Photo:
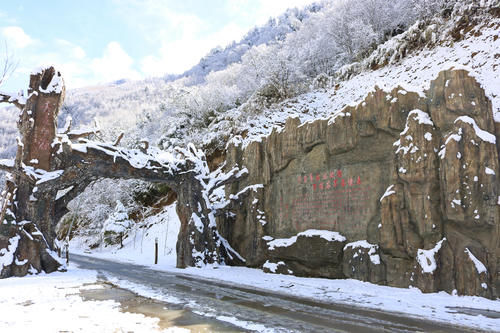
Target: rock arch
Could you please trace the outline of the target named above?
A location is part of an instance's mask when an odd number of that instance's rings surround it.
[[[99,178],[139,179],[151,182],[166,184],[178,194],[178,212],[182,223],[177,245],[177,267],[195,266],[217,262],[241,263],[245,261],[218,232],[214,217],[228,210],[245,195],[258,188],[251,186],[228,200],[211,196],[215,189],[235,181],[246,175],[247,170],[235,167],[226,172],[221,168],[211,172],[208,167],[204,153],[191,144],[185,149],[177,148],[174,153],[166,153],[151,147],[140,150],[118,147],[119,139],[115,144],[94,142],[85,139],[97,130],[71,131],[71,123],[67,124],[62,132],[57,133],[57,116],[64,100],[65,88],[62,74],[53,67],[37,70],[31,74],[27,97],[0,94],[0,101],[15,105],[20,111],[18,126],[20,133],[15,160],[0,160],[0,169],[8,172],[6,188],[2,193],[0,224],[0,277],[20,276],[41,271],[52,272],[62,267],[54,252],[55,226],[62,216],[67,213],[67,204],[93,182]]]

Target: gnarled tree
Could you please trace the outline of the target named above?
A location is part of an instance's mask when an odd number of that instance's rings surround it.
[[[67,213],[66,205],[96,179],[103,178],[139,179],[151,182],[166,184],[178,194],[178,211],[181,221],[181,229],[177,244],[177,266],[182,267],[224,262],[240,263],[245,261],[218,232],[215,217],[227,211],[246,194],[258,190],[258,186],[251,186],[227,200],[219,189],[223,186],[239,179],[247,173],[246,169],[235,167],[225,173],[222,167],[213,172],[209,170],[204,153],[191,144],[185,149],[178,148],[170,153],[150,147],[141,150],[120,148],[117,144],[94,142],[84,139],[97,130],[73,131],[69,122],[61,132],[57,133],[57,116],[64,99],[65,88],[61,73],[50,67],[32,73],[27,98],[0,93],[0,102],[9,102],[21,110],[18,123],[20,136],[15,160],[0,160],[0,169],[8,172],[6,189],[2,193],[0,224],[0,277],[19,276],[42,271],[51,272],[60,268],[61,264],[55,254],[55,226],[63,215]]]

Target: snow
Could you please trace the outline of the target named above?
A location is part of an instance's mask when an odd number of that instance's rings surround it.
[[[61,93],[64,86],[64,84],[61,73],[60,72],[56,72],[53,76],[50,82],[46,88],[47,89],[43,89],[40,85],[40,92],[49,94],[52,93],[59,94]]]
[[[370,256],[370,260],[373,264],[378,265],[380,264],[380,256],[376,253],[378,249],[378,245],[369,243],[368,244],[367,240],[361,240],[349,243],[344,246],[344,251],[349,248],[355,249],[357,248],[361,248],[368,249],[368,255]]]
[[[383,199],[391,195],[397,193],[393,190],[394,186],[395,185],[390,185],[386,190],[385,192],[380,199],[380,201],[381,203]]]
[[[35,68],[31,71],[30,75],[37,75],[43,73],[43,72],[45,68],[45,67],[40,66]]]
[[[199,216],[194,213],[193,213],[191,217],[191,219],[193,222],[195,226],[200,233],[203,232],[204,228],[204,226]]]
[[[48,171],[41,169],[35,169],[35,168],[31,166],[27,166],[23,165],[23,170],[27,176],[31,177],[36,180],[36,185],[37,185],[56,179],[61,176],[64,172],[64,170],[57,170],[48,172]]]
[[[3,333],[32,332],[167,332],[182,332],[183,330],[174,327],[163,330],[158,327],[159,319],[134,313],[120,311],[120,304],[112,300],[100,301],[85,300],[78,294],[81,290],[101,287],[97,283],[97,272],[71,268],[68,272],[62,273],[58,272],[45,275],[29,276],[21,278],[0,279],[0,293],[1,297],[0,306],[0,325]]]
[[[483,263],[475,257],[471,251],[470,252],[469,248],[466,248],[464,252],[467,253],[471,261],[473,262],[478,273],[479,274],[483,273],[487,273],[487,269]]]
[[[298,233],[297,236],[311,237],[318,236],[328,241],[335,241],[342,242],[346,240],[346,238],[337,232],[325,230],[310,229],[303,232]]]
[[[300,236],[307,237],[311,237],[318,236],[330,242],[333,241],[343,242],[347,239],[337,232],[325,230],[310,229],[303,232],[301,232],[296,235],[289,238],[275,239],[267,243],[269,250],[273,250],[277,247],[288,247],[294,244]]]
[[[424,138],[428,141],[432,141],[432,134],[428,132],[427,132],[424,134]]]
[[[92,251],[91,256],[129,263],[145,265],[153,269],[178,273],[205,279],[225,281],[226,283],[282,293],[329,303],[337,303],[381,310],[400,312],[415,318],[422,318],[487,330],[495,330],[500,324],[500,319],[470,315],[452,310],[448,307],[462,307],[495,311],[500,311],[500,301],[494,301],[479,297],[463,296],[454,296],[444,292],[424,294],[416,288],[408,289],[382,286],[360,281],[348,279],[335,280],[318,278],[304,278],[288,275],[268,274],[259,269],[241,267],[219,266],[215,270],[210,267],[179,269],[175,268],[176,262],[176,253],[175,246],[180,225],[175,209],[175,204],[167,208],[158,215],[147,218],[143,225],[151,225],[150,228],[135,228],[124,241],[124,246],[121,250],[116,247],[100,248]],[[177,301],[170,296],[161,294],[149,288],[112,276],[106,276],[110,281],[144,296],[172,303]],[[70,246],[71,252],[89,255],[82,237],[71,241]],[[159,248],[165,250],[159,252],[159,264],[154,266],[154,240],[157,236],[160,240]],[[355,248],[358,244],[363,247],[373,249],[372,244],[363,241],[351,243]],[[202,315],[208,316],[216,314],[205,310]],[[339,236],[327,233],[327,238],[333,239]],[[274,238],[264,235],[264,240],[268,241]],[[269,263],[270,268],[279,264]],[[316,231],[310,233],[316,235]]]
[[[250,331],[263,332],[274,332],[274,330],[268,329],[263,325],[237,319],[238,318],[227,316],[216,316],[215,318],[218,320],[227,322],[232,324],[238,327],[241,327]]]
[[[299,118],[302,123],[323,117],[327,117],[340,113],[346,105],[359,105],[367,95],[372,92],[375,84],[388,93],[400,85],[405,91],[418,93],[422,98],[430,86],[430,82],[435,79],[441,70],[468,70],[470,75],[476,79],[492,101],[493,107],[493,115],[496,122],[500,122],[500,85],[494,83],[500,81],[499,60],[494,57],[500,47],[500,38],[496,38],[498,32],[493,26],[500,20],[496,19],[488,26],[481,27],[481,36],[475,37],[469,35],[462,41],[451,43],[442,43],[438,46],[411,53],[397,63],[388,65],[374,71],[368,70],[362,72],[345,81],[341,81],[334,91],[314,91],[285,102],[269,110],[265,110],[261,116],[251,121],[256,125],[248,128],[248,135],[245,139],[239,138],[245,147],[250,141],[258,141],[264,136],[268,136],[275,127],[281,128],[288,117],[295,116]],[[484,138],[493,139],[488,134]],[[483,134],[479,130],[478,135]]]
[[[7,247],[8,248],[1,248],[0,251],[0,272],[2,272],[3,268],[10,265],[14,262],[14,254],[17,249],[18,243],[21,237],[17,235],[9,239],[9,243]]]
[[[10,159],[0,159],[0,165],[11,168],[14,167],[15,163],[15,161]]]
[[[485,173],[488,175],[495,175],[495,174],[494,170],[488,167],[485,167]]]
[[[408,118],[418,121],[419,124],[423,124],[427,125],[434,126],[434,124],[431,119],[428,113],[418,109],[415,109],[408,114]]]
[[[433,274],[433,273],[437,267],[435,256],[439,251],[441,249],[442,243],[447,239],[445,238],[444,238],[436,244],[434,248],[428,250],[418,249],[417,254],[417,260],[420,265],[422,269],[422,272],[425,273]]]
[[[176,248],[177,237],[180,226],[180,221],[176,212],[176,204],[172,204],[164,209],[158,214],[147,217],[140,223],[135,225],[128,231],[126,236],[123,240],[123,248],[119,248],[119,245],[106,247],[102,246],[92,252],[96,257],[113,258],[117,257],[128,262],[137,263],[153,263],[154,259],[154,249],[155,239],[158,238],[159,256],[159,265],[175,266],[176,262]],[[88,246],[95,241],[87,235],[83,235],[74,237],[70,242],[70,252],[80,252],[89,251]]]
[[[454,123],[461,122],[466,123],[472,125],[476,135],[477,136],[484,141],[492,144],[496,144],[496,139],[495,135],[479,128],[479,127],[475,121],[475,120],[468,116],[461,116],[456,119]]]
[[[282,261],[276,262],[278,263],[273,263],[268,260],[263,264],[264,265],[261,267],[265,268],[270,269],[268,270],[274,273],[275,273],[279,266],[281,265],[285,265],[286,264]]]
[[[356,105],[372,90],[376,81],[383,90],[388,91],[399,85],[410,91],[415,91],[422,96],[432,80],[440,70],[452,67],[456,69],[467,68],[485,90],[493,105],[493,115],[496,121],[500,123],[500,92],[498,62],[493,56],[500,47],[500,39],[492,39],[499,34],[494,27],[498,20],[493,20],[490,27],[482,27],[480,37],[470,37],[452,44],[442,43],[437,47],[411,53],[398,64],[391,64],[374,71],[363,72],[349,80],[341,82],[337,91],[314,91],[262,112],[248,115],[240,110],[229,111],[225,116],[231,121],[238,120],[237,125],[245,129],[252,120],[253,124],[245,138],[234,138],[233,142],[245,145],[252,141],[258,141],[273,130],[282,128],[287,116],[297,116],[302,123],[323,117],[334,122],[336,117],[347,116],[340,111],[348,104]],[[377,286],[359,281],[345,280],[303,279],[299,278],[268,275],[256,270],[233,267],[221,267],[217,270],[201,269],[176,270],[189,274],[224,279],[262,288],[273,288],[279,291],[331,301],[349,303],[375,308],[381,307],[405,312],[414,316],[441,320],[493,330],[500,326],[498,320],[480,316],[476,317],[452,312],[445,306],[475,306],[499,311],[499,301],[490,301],[477,297],[459,297],[441,293],[424,295],[414,289],[409,290]],[[151,228],[134,229],[126,240],[123,249],[106,248],[98,250],[101,255],[139,263],[152,262],[151,255],[152,242],[157,234],[168,234],[169,242],[165,241],[165,247],[173,251],[167,256],[160,256],[160,267],[173,270],[172,265],[166,265],[162,258],[168,262],[175,263],[175,237],[171,241],[168,224],[157,220],[157,216],[149,219],[154,224]],[[441,246],[441,241],[432,250],[419,250],[425,267],[432,266],[436,248]],[[482,130],[468,119],[461,117],[461,121],[472,124],[477,135],[487,142],[493,142],[492,134]],[[147,249],[143,252],[142,240],[140,253],[135,237],[141,233],[150,233],[142,238]],[[139,168],[146,163],[141,155],[132,159]],[[379,201],[395,193],[391,184]],[[74,144],[73,150],[87,151],[87,146]],[[428,131],[424,137],[430,141],[433,136]],[[461,136],[455,135],[448,138],[459,141]],[[442,159],[446,151],[444,147],[439,153]],[[289,290],[280,286],[293,284]],[[269,236],[264,236],[265,241],[273,239]],[[207,132],[216,132],[213,126]],[[249,122],[244,121],[248,116]],[[475,56],[470,55],[477,52]]]
[[[338,279],[306,278],[289,275],[266,273],[259,269],[241,267],[219,266],[215,270],[209,267],[180,269],[175,268],[175,260],[169,265],[148,265],[150,261],[137,261],[138,264],[145,264],[154,269],[192,276],[203,279],[218,280],[236,286],[245,286],[254,289],[272,291],[287,295],[305,298],[328,303],[344,304],[372,309],[398,312],[414,318],[438,321],[454,325],[462,325],[478,329],[489,330],[497,330],[500,324],[500,319],[466,314],[449,308],[459,307],[500,312],[500,301],[473,296],[456,296],[444,292],[434,293],[423,293],[415,288],[408,289],[382,286],[351,279]],[[120,280],[115,277],[108,276],[109,281],[147,297],[174,302],[175,300],[168,299],[154,291],[126,280]],[[92,254],[92,256],[107,258],[117,261],[131,262],[130,257],[118,255],[100,253],[99,255]]]
[[[57,201],[58,200],[63,197],[75,187],[73,186],[71,186],[62,190],[58,190],[56,196],[55,200]]]

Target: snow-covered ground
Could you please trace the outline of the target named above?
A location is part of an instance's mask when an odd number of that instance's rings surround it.
[[[490,300],[478,297],[450,295],[444,292],[424,294],[419,289],[406,289],[382,286],[350,279],[336,280],[313,278],[303,278],[292,276],[265,273],[261,270],[242,267],[219,266],[216,270],[212,267],[180,269],[175,268],[175,243],[180,224],[173,205],[157,216],[161,219],[142,235],[143,230],[139,230],[135,237],[131,235],[124,243],[124,249],[110,248],[99,249],[90,253],[78,243],[71,244],[70,248],[72,252],[99,258],[144,265],[157,270],[181,273],[207,279],[224,281],[230,284],[236,284],[292,295],[308,298],[327,303],[340,303],[374,309],[404,313],[409,316],[494,331],[500,331],[500,318],[461,313],[455,308],[464,308],[485,311],[494,311],[497,317],[500,312],[500,300]],[[155,294],[147,289],[116,277],[111,281],[140,294],[154,298]],[[159,264],[154,266],[154,246],[155,238],[159,239]],[[164,294],[161,299],[165,300]]]
[[[85,300],[79,294],[81,290],[99,288],[96,272],[71,267],[68,272],[37,275],[19,278],[0,279],[0,331],[4,333],[39,332],[134,332],[185,332],[185,329],[174,327],[162,330],[158,326],[159,319],[145,316],[141,314],[120,311],[120,304],[114,301],[95,301]]]
[[[158,240],[159,265],[163,267],[175,267],[176,263],[176,243],[179,230],[180,224],[175,208],[175,204],[169,206],[160,213],[147,218],[139,224],[135,225],[123,242],[123,249],[118,246],[110,246],[106,247],[102,245],[98,249],[92,250],[92,254],[97,257],[110,258],[120,258],[121,261],[127,261],[132,263],[153,264],[154,258],[155,240]],[[70,243],[70,252],[81,253],[84,251],[89,253],[87,244],[89,239],[93,241],[92,237],[85,236],[73,238]]]

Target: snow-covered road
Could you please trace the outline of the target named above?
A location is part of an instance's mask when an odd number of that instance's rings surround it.
[[[364,309],[345,305],[321,303],[293,296],[275,293],[261,289],[257,289],[188,275],[176,272],[161,272],[142,266],[126,263],[121,263],[84,256],[73,255],[71,259],[82,268],[96,270],[104,277],[112,282],[141,294],[173,304],[193,313],[204,316],[208,319],[231,323],[245,330],[257,331],[298,332],[312,331],[317,332],[413,332],[418,331],[433,332],[451,332],[468,331],[456,327],[408,317],[402,314]]]

